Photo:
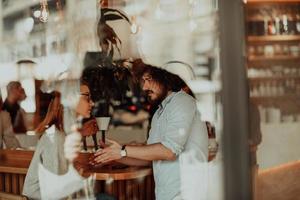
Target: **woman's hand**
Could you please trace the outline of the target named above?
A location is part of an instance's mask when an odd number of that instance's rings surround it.
[[[108,146],[103,149],[99,149],[94,155],[94,160],[93,164],[104,164],[112,161],[117,160],[122,158],[120,152],[121,154],[121,145],[115,141],[107,139],[106,141],[107,141],[110,143],[109,146]]]
[[[95,135],[99,129],[95,118],[93,119],[92,119],[84,123],[81,129],[79,130],[82,136],[88,136]]]
[[[71,162],[73,162],[76,157],[77,159],[78,153],[81,149],[81,139],[82,137],[80,133],[75,129],[71,134],[67,135],[65,141],[64,146],[64,150],[65,158]]]

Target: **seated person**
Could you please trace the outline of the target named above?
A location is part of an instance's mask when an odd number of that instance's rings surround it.
[[[38,171],[38,164],[41,162],[47,169],[56,174],[65,174],[68,169],[68,164],[65,158],[63,149],[64,145],[65,137],[65,133],[63,129],[62,118],[62,106],[60,103],[60,97],[59,93],[55,93],[55,97],[51,102],[49,106],[48,111],[45,118],[41,124],[37,127],[36,132],[42,136],[40,138],[25,179],[24,186],[22,194],[26,196],[30,199],[40,199],[41,197],[39,184]],[[90,98],[90,94],[88,86],[84,84],[81,84],[80,89],[80,98],[77,105],[75,109],[76,114],[85,118],[89,118],[91,109],[93,105],[93,103]],[[55,125],[55,131],[47,131],[48,128],[53,125]],[[43,133],[46,131],[48,133]]]
[[[4,148],[3,147],[3,141],[7,149],[15,149],[20,147],[20,144],[15,135],[13,131],[9,113],[5,111],[2,110],[2,106],[3,104],[1,94],[0,95],[0,149]]]
[[[13,129],[15,133],[25,133],[27,130],[25,122],[25,111],[20,107],[19,103],[25,99],[26,97],[25,91],[20,82],[16,81],[11,81],[7,86],[7,93],[8,95],[3,105],[3,110],[7,111],[10,115],[11,121],[12,126],[13,124]]]

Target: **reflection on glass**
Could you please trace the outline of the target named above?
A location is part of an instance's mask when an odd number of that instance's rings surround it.
[[[220,141],[222,130],[222,117],[219,93],[221,89],[220,78],[220,71],[218,63],[218,45],[217,8],[212,1],[178,1],[125,1],[120,7],[117,3],[112,5],[121,10],[100,9],[94,1],[70,1],[60,1],[59,11],[54,1],[40,1],[30,7],[34,20],[33,28],[28,19],[26,28],[28,35],[26,42],[14,37],[10,38],[11,33],[18,32],[14,27],[27,13],[23,10],[14,17],[8,15],[4,16],[3,44],[0,48],[0,84],[3,89],[10,80],[20,80],[27,95],[27,99],[21,103],[27,114],[27,119],[33,118],[30,123],[30,131],[34,130],[45,118],[51,99],[50,92],[57,91],[61,93],[64,116],[63,124],[65,134],[72,133],[72,125],[78,123],[77,116],[74,111],[80,97],[79,92],[79,79],[86,81],[91,89],[91,98],[95,103],[91,118],[82,121],[86,123],[105,117],[110,119],[105,130],[109,128],[105,137],[116,140],[121,144],[146,142],[151,124],[151,117],[154,113],[145,95],[141,90],[141,83],[138,79],[143,61],[166,69],[170,72],[181,76],[191,89],[197,100],[197,106],[201,113],[201,120],[211,122],[216,128],[216,141]],[[208,164],[209,169],[202,183],[207,183],[203,190],[209,190],[210,199],[223,199],[222,170],[222,157],[220,151],[214,160]],[[21,66],[9,68],[16,59],[21,59],[25,57],[33,57],[36,62],[34,69]],[[86,145],[89,150],[94,144],[95,137],[87,137]],[[103,124],[99,123],[97,128],[104,130]],[[194,177],[192,173],[189,178],[187,182]],[[101,135],[94,134],[99,140]],[[7,76],[2,78],[3,71]],[[21,140],[29,140],[29,136]],[[111,6],[111,1],[105,3]],[[64,17],[59,17],[61,13]]]

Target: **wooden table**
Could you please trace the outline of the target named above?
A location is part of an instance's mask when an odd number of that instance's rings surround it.
[[[111,195],[115,197],[120,200],[124,199],[131,199],[150,200],[155,199],[154,194],[154,183],[152,173],[152,169],[148,167],[128,167],[119,169],[111,168],[110,169],[106,167],[107,168],[92,168],[84,170],[84,174],[91,174],[95,173],[96,177],[96,184],[95,189],[97,193],[106,193]],[[21,194],[23,189],[24,180],[31,160],[33,155],[33,151],[5,150],[0,150],[0,191],[6,192],[14,194]]]

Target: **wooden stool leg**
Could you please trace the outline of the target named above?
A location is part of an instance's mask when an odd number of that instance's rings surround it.
[[[87,151],[87,145],[86,141],[86,137],[85,135],[82,139],[83,145],[84,150]]]
[[[126,194],[124,182],[123,180],[119,181],[118,182],[118,194],[119,200],[126,200]]]
[[[106,182],[105,185],[105,192],[110,195],[113,195],[113,182]]]
[[[4,181],[5,182],[4,174],[2,173],[0,173],[0,191],[4,191],[5,187]]]
[[[12,184],[12,178],[11,174],[7,173],[5,175],[5,188],[4,192],[11,193],[12,191],[11,182]]]
[[[92,136],[94,144],[94,147],[96,151],[98,150],[97,137],[97,135],[96,134],[92,135]]]
[[[19,182],[18,180],[19,184],[19,188],[20,194],[22,194],[24,182],[25,180],[25,175],[21,174],[20,173],[18,179],[19,177]]]
[[[12,193],[15,194],[19,194],[19,190],[18,175],[16,174],[12,174]]]

